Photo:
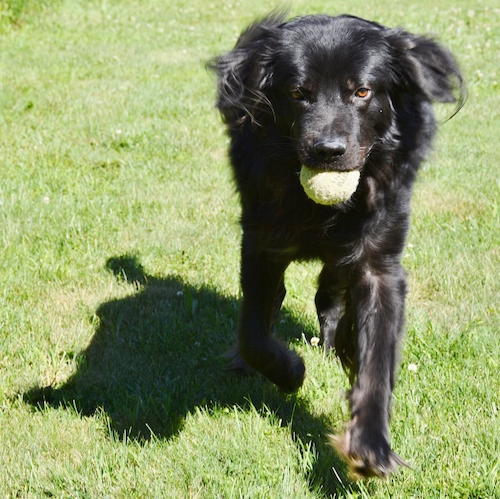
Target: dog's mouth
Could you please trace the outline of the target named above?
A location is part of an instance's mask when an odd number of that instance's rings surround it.
[[[360,171],[364,163],[363,161],[349,161],[348,158],[344,159],[340,159],[333,161],[329,162],[319,161],[312,160],[308,158],[300,158],[300,164],[312,170],[320,172],[338,172],[340,173],[345,172]]]
[[[299,157],[301,164],[311,169],[319,171],[328,171],[347,172],[361,169],[365,162],[367,156],[363,152],[367,148],[356,148],[348,147],[346,141],[323,141],[315,143],[299,149]]]

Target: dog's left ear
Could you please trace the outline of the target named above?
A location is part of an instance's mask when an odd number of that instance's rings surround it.
[[[431,101],[450,103],[457,102],[457,112],[465,101],[466,94],[464,81],[455,59],[451,53],[440,44],[429,38],[411,34],[399,29],[392,29],[387,31],[387,39],[394,53],[394,66],[397,76],[406,87],[416,89]]]

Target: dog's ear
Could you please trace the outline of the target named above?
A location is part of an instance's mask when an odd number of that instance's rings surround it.
[[[282,24],[287,12],[276,12],[259,22],[252,25],[242,34],[233,50],[214,59],[208,64],[208,68],[215,72],[218,77],[218,95],[217,106],[229,126],[234,127],[239,125],[248,119],[256,123],[256,115],[268,106],[267,99],[262,90],[271,85],[273,76],[273,50],[277,36],[277,27]]]
[[[465,101],[466,96],[465,83],[457,64],[452,54],[440,44],[429,38],[410,34],[400,29],[387,30],[387,39],[394,53],[394,68],[396,76],[405,87],[418,91],[431,101],[450,103],[457,102],[456,113],[461,108]]]

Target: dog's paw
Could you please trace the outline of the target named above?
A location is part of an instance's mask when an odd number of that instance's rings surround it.
[[[305,365],[303,360],[297,353],[290,349],[283,343],[273,338],[268,344],[264,354],[262,351],[259,356],[260,360],[265,358],[267,362],[260,362],[259,366],[255,369],[280,388],[283,392],[290,393],[296,391],[302,386],[305,378]]]
[[[271,369],[263,373],[268,379],[274,383],[283,391],[287,393],[292,393],[299,389],[303,384],[305,377],[305,365],[303,359],[296,353],[287,349],[285,356],[281,358],[279,363],[275,364]]]
[[[368,439],[363,439],[360,432],[353,431],[353,425],[351,425],[343,436],[333,435],[328,435],[329,443],[346,462],[353,477],[354,478],[365,478],[374,477],[385,478],[396,470],[398,466],[402,466],[410,468],[409,464],[405,461],[391,449],[387,440],[382,436],[375,438],[372,436]]]
[[[305,376],[305,366],[301,357],[293,351],[289,350],[284,344],[273,339],[266,347],[257,354],[253,353],[244,358],[237,346],[231,349],[226,356],[230,360],[226,369],[245,375],[259,373],[276,385],[284,392],[289,393],[296,391],[302,386]]]

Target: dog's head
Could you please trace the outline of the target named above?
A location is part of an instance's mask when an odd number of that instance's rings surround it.
[[[431,39],[410,34],[400,29],[389,29],[375,23],[351,16],[309,16],[283,23],[283,17],[274,15],[252,26],[242,34],[233,51],[214,60],[212,66],[219,76],[218,106],[230,129],[236,131],[249,125],[265,134],[271,128],[275,137],[290,138],[301,164],[320,169],[349,170],[362,168],[371,152],[379,144],[384,144],[384,150],[396,147],[410,137],[415,137],[414,129],[422,126],[418,110],[432,101],[457,103],[457,110],[463,102],[463,82],[455,61],[448,51]],[[457,87],[460,93],[457,99],[453,93]]]

